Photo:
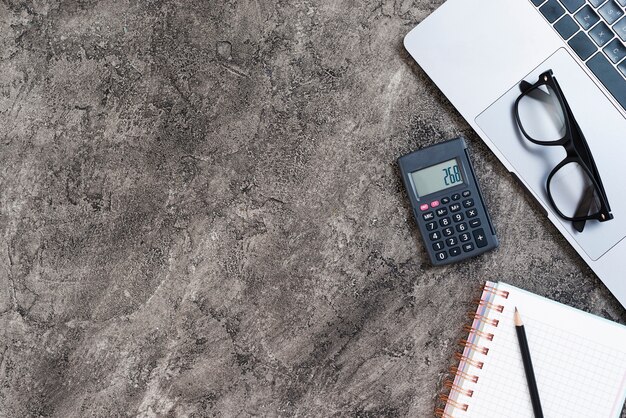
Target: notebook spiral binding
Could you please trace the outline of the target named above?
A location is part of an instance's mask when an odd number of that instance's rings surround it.
[[[497,296],[507,299],[510,293],[485,284],[482,288],[482,297],[474,301],[478,308],[475,312],[469,312],[468,317],[473,323],[464,325],[463,329],[468,332],[468,338],[459,340],[459,345],[463,346],[463,352],[454,353],[454,358],[459,361],[459,367],[454,366],[449,369],[450,373],[454,376],[454,380],[446,379],[443,386],[447,393],[439,395],[439,400],[446,405],[442,408],[438,406],[435,410],[435,416],[441,418],[453,418],[449,411],[450,409],[462,411],[467,411],[470,405],[457,399],[457,395],[462,395],[470,399],[474,394],[474,390],[465,386],[466,382],[469,386],[478,382],[479,376],[468,371],[468,366],[478,371],[483,368],[485,362],[472,357],[473,352],[483,357],[489,354],[489,348],[481,345],[480,340],[492,341],[495,335],[480,328],[485,325],[496,327],[499,325],[499,320],[491,315],[504,312],[504,306],[493,302],[492,297]]]

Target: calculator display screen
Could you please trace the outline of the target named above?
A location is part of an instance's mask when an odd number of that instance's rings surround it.
[[[464,181],[461,168],[456,158],[429,167],[421,170],[415,171],[410,174],[416,194],[420,197],[452,187],[463,183]]]

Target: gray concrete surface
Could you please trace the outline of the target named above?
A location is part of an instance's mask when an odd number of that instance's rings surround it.
[[[326,1],[104,1],[5,0],[0,5],[0,411],[1,417],[179,416],[202,417],[286,416],[430,417],[472,301],[484,280],[502,280],[624,324],[626,313],[513,180],[403,49],[402,36],[439,6],[442,0]],[[430,268],[395,166],[398,155],[460,134],[467,135],[476,169],[501,240],[500,249],[472,261],[443,268]]]

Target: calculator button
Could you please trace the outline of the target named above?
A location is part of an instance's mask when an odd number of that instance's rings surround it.
[[[454,232],[453,228],[449,227],[442,230],[444,236],[450,236],[454,234]]]
[[[459,213],[453,215],[453,220],[458,223],[464,220],[464,218],[463,214]]]
[[[457,238],[453,237],[449,237],[451,238],[446,239],[446,244],[450,247],[456,246],[458,243],[458,242]]]
[[[426,224],[426,229],[429,231],[433,231],[437,229],[437,226],[436,222],[433,221]]]
[[[456,230],[459,232],[463,232],[467,230],[468,228],[466,223],[461,223],[456,226]]]
[[[434,214],[431,210],[431,212],[426,212],[428,213],[423,214],[423,218],[425,221],[429,221],[434,219]]]
[[[461,254],[461,249],[458,247],[453,247],[455,248],[451,248],[449,251],[450,256],[455,257],[453,256],[457,256]]]
[[[444,242],[442,241],[437,241],[439,242],[435,242],[432,246],[435,251],[440,251],[444,249]]]
[[[429,206],[428,204],[421,204],[423,205],[419,205],[421,206],[419,207],[421,211],[425,211],[426,210],[430,207]]]
[[[446,215],[448,214],[448,210],[445,208],[440,208],[436,210],[437,216],[441,217]]]
[[[481,223],[480,219],[471,219],[469,222],[470,227],[475,228],[481,225]]]
[[[455,204],[450,205],[450,211],[452,212],[456,212],[460,210],[461,209],[461,205],[459,203],[455,203]]]
[[[436,254],[436,259],[441,260],[439,261],[444,260],[448,257],[446,252],[440,252]]]
[[[466,190],[462,192],[462,196],[465,197],[469,197],[471,194],[472,193],[468,190]]]
[[[473,233],[474,239],[478,248],[479,248],[483,247],[487,245],[487,241],[486,237],[482,228],[480,228],[473,231]]]
[[[432,202],[431,202],[430,206],[433,208],[435,208],[439,206],[440,204],[441,203],[437,200],[436,200]]]
[[[451,196],[452,200],[459,200],[461,196],[459,195],[461,194],[456,193]]]
[[[468,199],[464,201],[463,200],[463,205],[465,208],[469,208],[475,205],[473,199]]]
[[[461,233],[463,234],[460,234],[459,238],[461,242],[466,242],[470,240],[471,238],[470,234],[466,233]]]
[[[476,209],[471,209],[467,211],[466,210],[466,215],[469,219],[470,218],[477,216],[478,214]]]
[[[441,237],[441,233],[437,231],[430,233],[429,236],[430,240],[435,241],[439,240]]]
[[[450,198],[446,197],[445,197],[441,199],[441,203],[444,204],[448,204],[450,202]]]
[[[467,243],[462,246],[464,252],[470,252],[470,251],[474,250],[474,245],[471,243]]]
[[[442,227],[446,227],[450,225],[451,223],[451,221],[449,217],[445,217],[439,221],[439,223]]]

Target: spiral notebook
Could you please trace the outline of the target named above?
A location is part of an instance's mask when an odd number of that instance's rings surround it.
[[[518,307],[524,321],[543,410],[545,417],[620,417],[626,396],[626,327],[503,283],[486,282],[476,312],[470,315],[472,323],[464,328],[468,331],[467,339],[462,340],[463,352],[454,355],[459,361],[458,366],[451,369],[455,379],[445,381],[441,399],[446,405],[436,410],[436,416],[448,418],[453,417],[524,417],[533,418],[532,407],[513,320],[514,307]]]

